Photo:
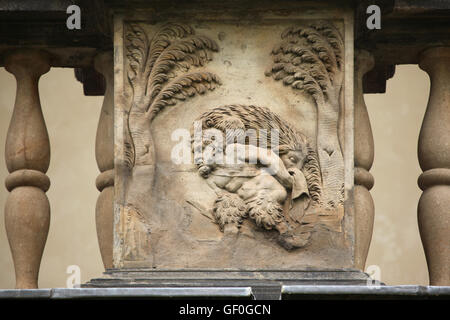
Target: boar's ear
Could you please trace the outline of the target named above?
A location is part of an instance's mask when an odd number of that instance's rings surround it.
[[[294,200],[302,196],[307,196],[305,197],[309,198],[309,193],[306,179],[304,175],[299,169],[296,168],[291,171],[292,177],[293,175],[294,181],[292,191],[292,200]]]
[[[293,187],[291,192],[290,202],[290,206],[289,215],[292,220],[300,223],[305,213],[305,211],[308,207],[310,202],[310,198],[309,194],[306,180],[303,174],[299,169],[296,168],[290,171],[290,172],[294,179]]]

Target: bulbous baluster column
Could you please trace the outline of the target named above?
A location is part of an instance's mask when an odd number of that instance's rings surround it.
[[[374,65],[373,57],[366,51],[362,50],[356,53],[355,60],[355,90],[354,119],[354,180],[355,184],[354,191],[355,215],[355,266],[359,269],[364,270],[372,235],[374,218],[374,204],[369,190],[373,187],[374,181],[373,177],[369,171],[373,163],[374,157],[374,144],[370,122],[363,94],[363,78],[364,74],[371,70]]]
[[[106,83],[106,89],[97,130],[96,141],[96,158],[99,169],[101,173],[96,180],[97,189],[101,192],[97,201],[96,210],[96,224],[98,241],[103,262],[105,269],[112,268],[113,244],[113,208],[114,186],[114,127],[113,116],[114,112],[113,73],[113,58],[111,52],[106,52],[98,55],[95,60],[95,69],[104,76]]]
[[[429,100],[419,136],[418,151],[419,162],[423,172],[418,181],[419,186],[423,191],[418,206],[418,220],[420,233],[426,256],[429,271],[430,285],[450,286],[450,47],[437,47],[426,50],[420,57],[420,67],[429,74],[431,85]]]
[[[47,131],[41,108],[38,89],[38,82],[41,75],[49,71],[50,67],[47,55],[40,51],[22,49],[12,53],[5,59],[5,69],[15,76],[17,83],[16,97],[13,114],[8,131],[6,143],[5,157],[8,170],[10,174],[6,179],[6,187],[10,193],[5,204],[5,225],[14,263],[16,279],[16,289],[30,289],[38,287],[38,276],[40,264],[48,233],[50,220],[50,205],[45,192],[49,189],[50,181],[46,174],[50,160],[50,145]]]

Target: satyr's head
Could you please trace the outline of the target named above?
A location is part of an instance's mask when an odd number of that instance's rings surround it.
[[[288,170],[296,168],[300,170],[302,169],[306,158],[306,154],[305,156],[302,151],[298,150],[290,150],[285,153],[281,154],[280,153],[280,157],[283,162],[283,163]]]
[[[320,169],[316,153],[303,136],[302,136],[288,144],[281,145],[273,151],[278,151],[279,156],[287,170],[294,178],[294,183],[293,198],[306,192],[314,201],[319,201],[320,197]]]
[[[284,165],[288,171],[295,168],[301,170],[305,163],[307,156],[308,151],[305,145],[289,146],[291,145],[281,145],[278,149],[278,154]]]

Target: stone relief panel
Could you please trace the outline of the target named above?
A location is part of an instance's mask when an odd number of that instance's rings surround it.
[[[226,268],[251,269],[321,267],[343,267],[351,265],[351,243],[345,223],[345,174],[342,127],[346,125],[342,110],[348,107],[343,103],[345,57],[344,24],[339,20],[295,20],[257,25],[249,23],[216,22],[166,23],[123,22],[122,70],[118,79],[123,82],[122,116],[123,128],[119,133],[121,160],[118,179],[122,197],[116,204],[117,213],[115,266],[160,268]]]

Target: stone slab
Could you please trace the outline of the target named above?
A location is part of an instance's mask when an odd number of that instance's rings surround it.
[[[239,270],[162,270],[136,269],[111,269],[104,273],[103,277],[94,279],[83,285],[83,287],[94,287],[98,288],[117,287],[234,287],[251,287],[255,299],[262,299],[279,300],[281,296],[281,289],[283,285],[366,285],[370,279],[367,274],[357,270],[340,270],[336,269],[322,270],[300,270],[296,271],[282,270],[253,270],[249,271]]]
[[[130,10],[114,17],[115,190],[114,268],[188,269],[293,270],[312,268],[354,268],[353,169],[353,14],[350,8],[289,1],[282,4],[270,2],[243,8],[221,10],[192,4],[174,9],[151,2],[153,7],[138,13]],[[244,164],[234,160],[234,149],[239,145],[244,150],[239,157],[250,158]],[[243,139],[234,139],[233,130]],[[230,157],[224,163],[222,157]]]
[[[152,288],[65,288],[43,289],[18,290],[14,289],[0,290],[0,299],[119,299],[129,299],[133,298],[146,299],[252,299],[252,293],[251,288],[247,287],[186,287],[180,288],[158,287]]]
[[[144,299],[190,299],[194,298],[209,299],[254,299],[252,289],[248,287],[197,287],[173,288],[155,287],[153,288],[79,288],[29,289],[25,290],[7,289],[0,290],[0,299],[118,299],[131,299],[135,298]],[[378,287],[372,286],[342,285],[287,285],[281,287],[281,300],[296,299],[369,299],[373,300],[394,299],[450,299],[450,286],[417,286],[413,285],[397,286],[387,286],[383,285]]]
[[[342,299],[346,298],[355,299],[450,299],[450,287],[446,286],[417,286],[413,285],[395,286],[387,286],[383,285],[377,286],[304,286],[288,285],[282,287],[282,299],[290,300],[295,299]]]
[[[200,298],[208,298],[219,299],[224,298],[231,299],[235,298],[246,299],[251,299],[252,296],[251,287],[216,287],[212,288],[202,287],[166,288],[162,287],[156,288],[87,288],[69,289],[59,288],[53,290],[52,298],[56,299],[101,298],[130,298],[165,299]]]
[[[52,294],[52,289],[3,289],[1,290],[0,291],[0,299],[47,299],[51,298]]]

